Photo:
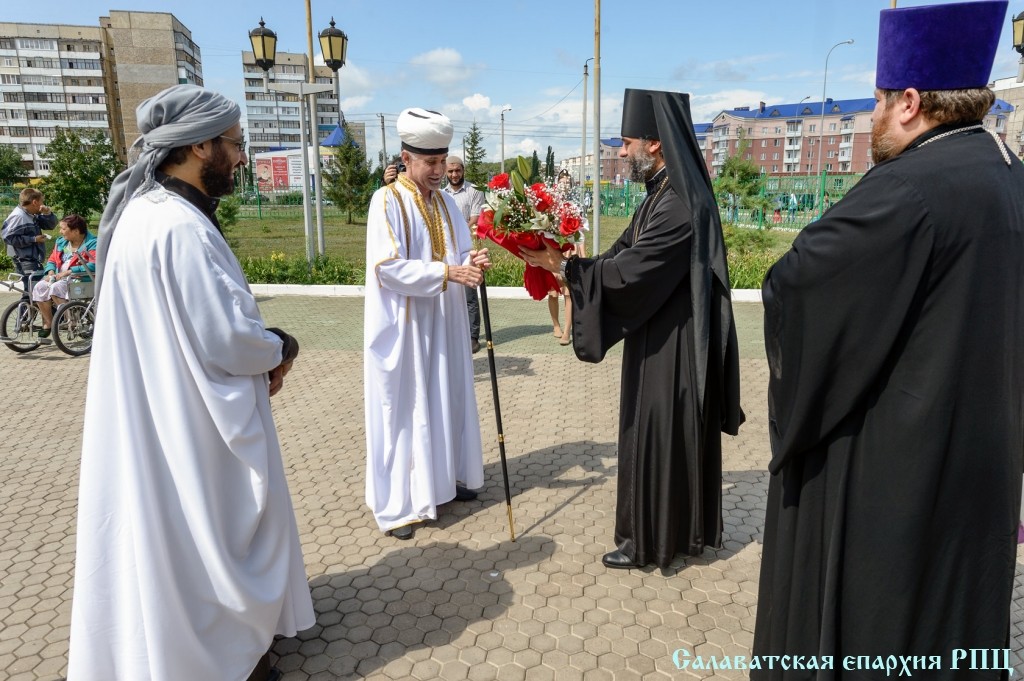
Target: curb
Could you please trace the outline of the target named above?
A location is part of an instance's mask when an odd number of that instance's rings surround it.
[[[293,295],[327,297],[362,297],[364,293],[364,286],[340,285],[300,285],[250,284],[250,289],[254,295],[271,296],[280,296]],[[531,299],[525,289],[517,287],[487,287],[488,298],[497,299],[518,299],[527,300]],[[761,302],[761,291],[756,289],[733,289],[732,294],[732,302]]]

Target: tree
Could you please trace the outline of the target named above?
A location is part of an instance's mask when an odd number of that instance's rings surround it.
[[[485,157],[485,153],[481,143],[482,136],[479,128],[475,122],[471,126],[469,133],[465,139],[465,179],[478,188],[484,187],[488,179],[488,175],[482,166]]]
[[[532,183],[541,182],[543,179],[540,172],[540,161],[536,150],[534,149],[531,160],[531,174],[528,182]]]
[[[10,185],[23,179],[26,175],[25,169],[21,158],[21,154],[11,146],[3,144],[0,148],[0,185]]]
[[[735,154],[727,158],[713,183],[715,196],[728,207],[728,197],[730,193],[734,198],[735,205],[757,211],[764,211],[770,207],[770,202],[761,195],[761,176],[759,168],[751,161],[744,158],[745,153],[750,146],[749,140],[744,140],[742,134]],[[727,214],[727,221],[732,219]]]
[[[77,129],[57,128],[55,138],[46,148],[42,156],[50,162],[50,173],[43,182],[42,190],[46,196],[47,203],[58,208],[64,213],[77,213],[87,218],[93,214],[102,214],[111,184],[121,168],[111,143],[101,130],[80,133]]]
[[[555,157],[552,146],[549,145],[547,149],[547,154],[545,164],[545,176],[549,181],[553,181],[555,177]]]
[[[366,158],[365,151],[356,145],[346,123],[344,127],[345,137],[343,143],[338,147],[336,152],[327,162],[323,170],[324,195],[343,211],[347,211],[347,224],[353,224],[353,211],[365,211],[374,187],[371,171],[371,162]]]

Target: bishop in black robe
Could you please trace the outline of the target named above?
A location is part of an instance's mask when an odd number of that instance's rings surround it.
[[[1007,166],[993,137],[979,126],[961,132],[944,125],[921,135],[905,152],[872,168],[848,194],[795,240],[792,250],[770,269],[763,285],[766,343],[770,370],[769,419],[772,455],[754,647],[755,655],[832,655],[837,674],[779,669],[752,674],[757,679],[839,679],[844,656],[941,655],[943,671],[920,672],[930,679],[999,678],[999,673],[950,669],[954,650],[1007,648],[1024,448],[1024,345],[1024,167],[1016,158]]]
[[[599,363],[612,346],[623,341],[615,542],[620,563],[604,562],[611,567],[668,566],[679,552],[698,556],[706,546],[721,546],[722,432],[735,434],[740,424],[738,355],[720,222],[710,183],[692,128],[686,94],[627,90],[623,116],[623,137],[660,140],[665,166],[646,181],[648,193],[627,229],[607,251],[594,258],[572,258],[564,271],[573,302],[573,346],[578,359]]]

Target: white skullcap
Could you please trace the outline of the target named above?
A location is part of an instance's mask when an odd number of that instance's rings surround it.
[[[397,130],[402,141],[402,148],[410,152],[427,155],[447,154],[450,141],[453,135],[453,127],[449,119],[444,114],[419,108],[411,108],[403,111],[399,116],[397,122]]]

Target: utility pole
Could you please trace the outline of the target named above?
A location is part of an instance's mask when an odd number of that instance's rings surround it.
[[[601,169],[600,146],[600,10],[600,0],[595,0],[595,48],[594,52],[595,68],[594,111],[594,134],[595,178],[593,190],[593,253],[600,254],[600,191]]]
[[[382,147],[383,163],[386,168],[389,160],[386,149],[386,141],[385,128],[384,113],[378,114],[380,121],[382,140]]]

